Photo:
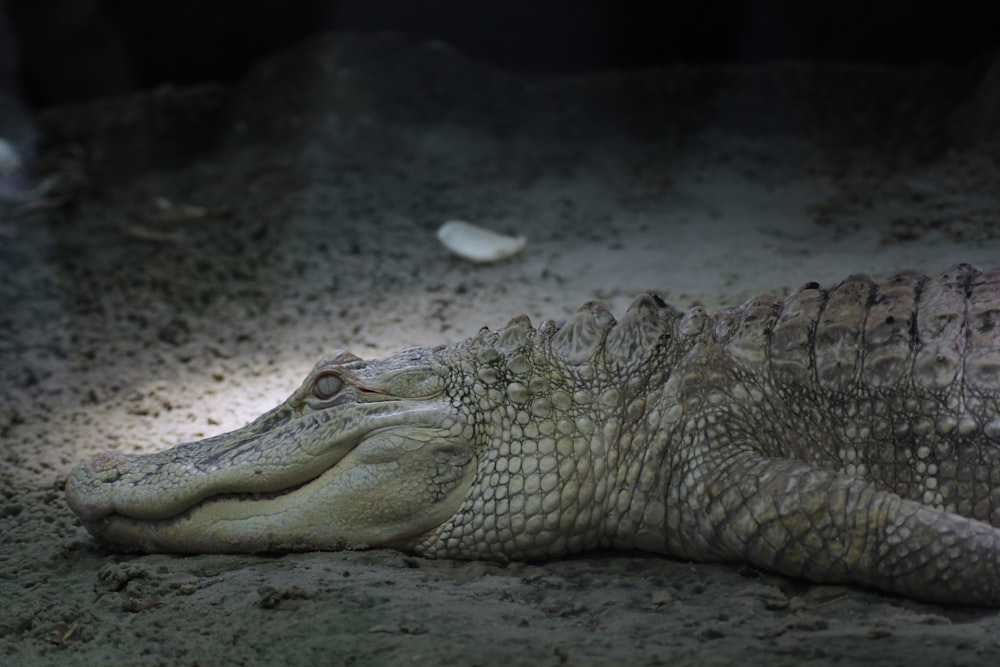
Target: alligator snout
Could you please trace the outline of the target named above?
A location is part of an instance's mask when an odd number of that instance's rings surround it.
[[[114,511],[114,506],[111,485],[121,477],[120,469],[128,464],[128,458],[114,452],[106,452],[77,466],[70,474],[66,483],[67,500],[72,510],[87,524],[96,522]]]

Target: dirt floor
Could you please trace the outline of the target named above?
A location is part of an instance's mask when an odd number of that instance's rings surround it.
[[[72,466],[102,451],[147,452],[236,428],[287,397],[321,353],[341,348],[372,358],[406,347],[459,340],[520,313],[559,320],[587,299],[603,298],[619,316],[634,295],[653,289],[676,307],[733,305],[762,290],[785,292],[813,279],[831,285],[855,271],[881,276],[910,267],[937,273],[960,260],[991,268],[1000,256],[1000,167],[990,119],[1000,76],[932,67],[916,70],[784,64],[737,68],[678,67],[657,72],[557,77],[517,76],[492,70],[438,45],[417,45],[395,37],[332,35],[263,61],[240,86],[173,89],[46,112],[41,129],[64,144],[47,161],[63,177],[44,203],[4,202],[0,238],[0,659],[4,665],[658,665],[983,664],[1000,662],[1000,615],[993,610],[923,604],[853,587],[814,586],[738,566],[694,564],[635,554],[602,553],[535,564],[430,561],[391,551],[194,556],[122,554],[96,543],[68,510],[62,488]],[[473,265],[451,255],[434,239],[438,225],[458,218],[528,238],[524,253],[494,265]]]

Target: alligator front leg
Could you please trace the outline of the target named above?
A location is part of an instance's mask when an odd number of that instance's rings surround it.
[[[744,561],[760,568],[823,583],[858,583],[930,601],[995,605],[1000,603],[1000,530],[985,523],[917,503],[877,488],[859,478],[789,460],[766,458],[745,451],[707,475],[686,474],[681,488],[678,534],[680,551],[693,558]]]

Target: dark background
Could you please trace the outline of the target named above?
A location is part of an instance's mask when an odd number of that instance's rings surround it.
[[[30,104],[37,107],[157,86],[238,79],[256,60],[315,33],[329,30],[402,31],[416,38],[442,40],[468,55],[506,69],[541,72],[647,67],[674,63],[747,62],[788,59],[903,65],[942,63],[985,67],[1000,40],[996,2],[967,2],[755,0],[706,2],[579,0],[545,0],[533,2],[450,0],[196,0],[4,0],[7,26],[0,24],[0,74],[17,82]]]

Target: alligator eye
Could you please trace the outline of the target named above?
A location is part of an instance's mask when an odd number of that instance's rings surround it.
[[[334,374],[325,374],[316,379],[313,389],[314,396],[322,400],[328,400],[338,393],[343,387],[343,382],[340,377]]]

